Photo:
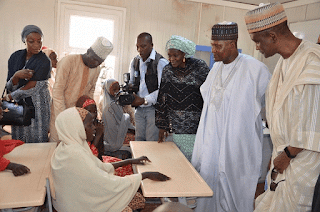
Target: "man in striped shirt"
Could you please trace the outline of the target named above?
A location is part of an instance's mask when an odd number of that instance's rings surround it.
[[[245,17],[246,24],[252,40],[256,43],[256,49],[260,51],[266,58],[280,53],[281,57],[276,66],[266,94],[266,103],[267,119],[273,144],[273,150],[270,173],[267,178],[268,182],[268,190],[256,199],[255,211],[310,211],[314,189],[320,170],[320,109],[319,105],[320,89],[320,49],[319,45],[303,40],[296,38],[289,29],[287,23],[287,18],[283,6],[277,3],[262,6],[247,13]]]

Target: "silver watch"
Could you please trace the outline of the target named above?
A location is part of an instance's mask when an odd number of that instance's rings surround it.
[[[143,105],[148,105],[148,100],[147,102],[146,98],[144,98],[144,102]]]

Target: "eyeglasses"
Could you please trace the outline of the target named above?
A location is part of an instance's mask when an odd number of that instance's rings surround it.
[[[278,173],[275,169],[276,168],[273,168],[271,174],[271,178],[270,189],[271,191],[275,191],[277,187],[280,182],[285,181],[284,179],[279,181],[278,183],[273,182],[276,180]]]

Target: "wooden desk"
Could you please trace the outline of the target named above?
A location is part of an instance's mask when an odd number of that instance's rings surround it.
[[[19,163],[27,166],[32,171],[29,174],[17,177],[14,177],[11,171],[4,171],[0,172],[0,209],[11,208],[25,207],[32,206],[38,206],[43,205],[45,199],[46,189],[46,178],[48,178],[51,168],[51,157],[55,148],[56,148],[56,143],[27,143],[17,147],[10,153],[5,155],[4,157],[15,163]]]
[[[146,155],[152,162],[144,165],[137,165],[136,168],[139,173],[150,171],[157,171],[169,176],[171,180],[163,182],[154,181],[147,179],[143,180],[141,187],[145,197],[173,197],[212,196],[213,192],[211,189],[178,148],[173,142],[165,142],[163,143],[143,141],[131,141],[130,145],[134,159],[135,158]]]

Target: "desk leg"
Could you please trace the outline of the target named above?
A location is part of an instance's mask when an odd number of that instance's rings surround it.
[[[178,199],[179,203],[180,203],[187,206],[187,201],[185,197],[178,197]]]
[[[180,203],[187,206],[192,209],[196,207],[197,205],[196,197],[178,197],[178,199],[179,203]]]
[[[172,202],[170,198],[166,197],[161,197],[163,198],[160,198],[162,204],[166,202]]]
[[[51,197],[50,186],[49,180],[50,179],[46,178],[46,189],[48,206],[49,212],[50,212],[54,211],[52,209],[52,201]]]

